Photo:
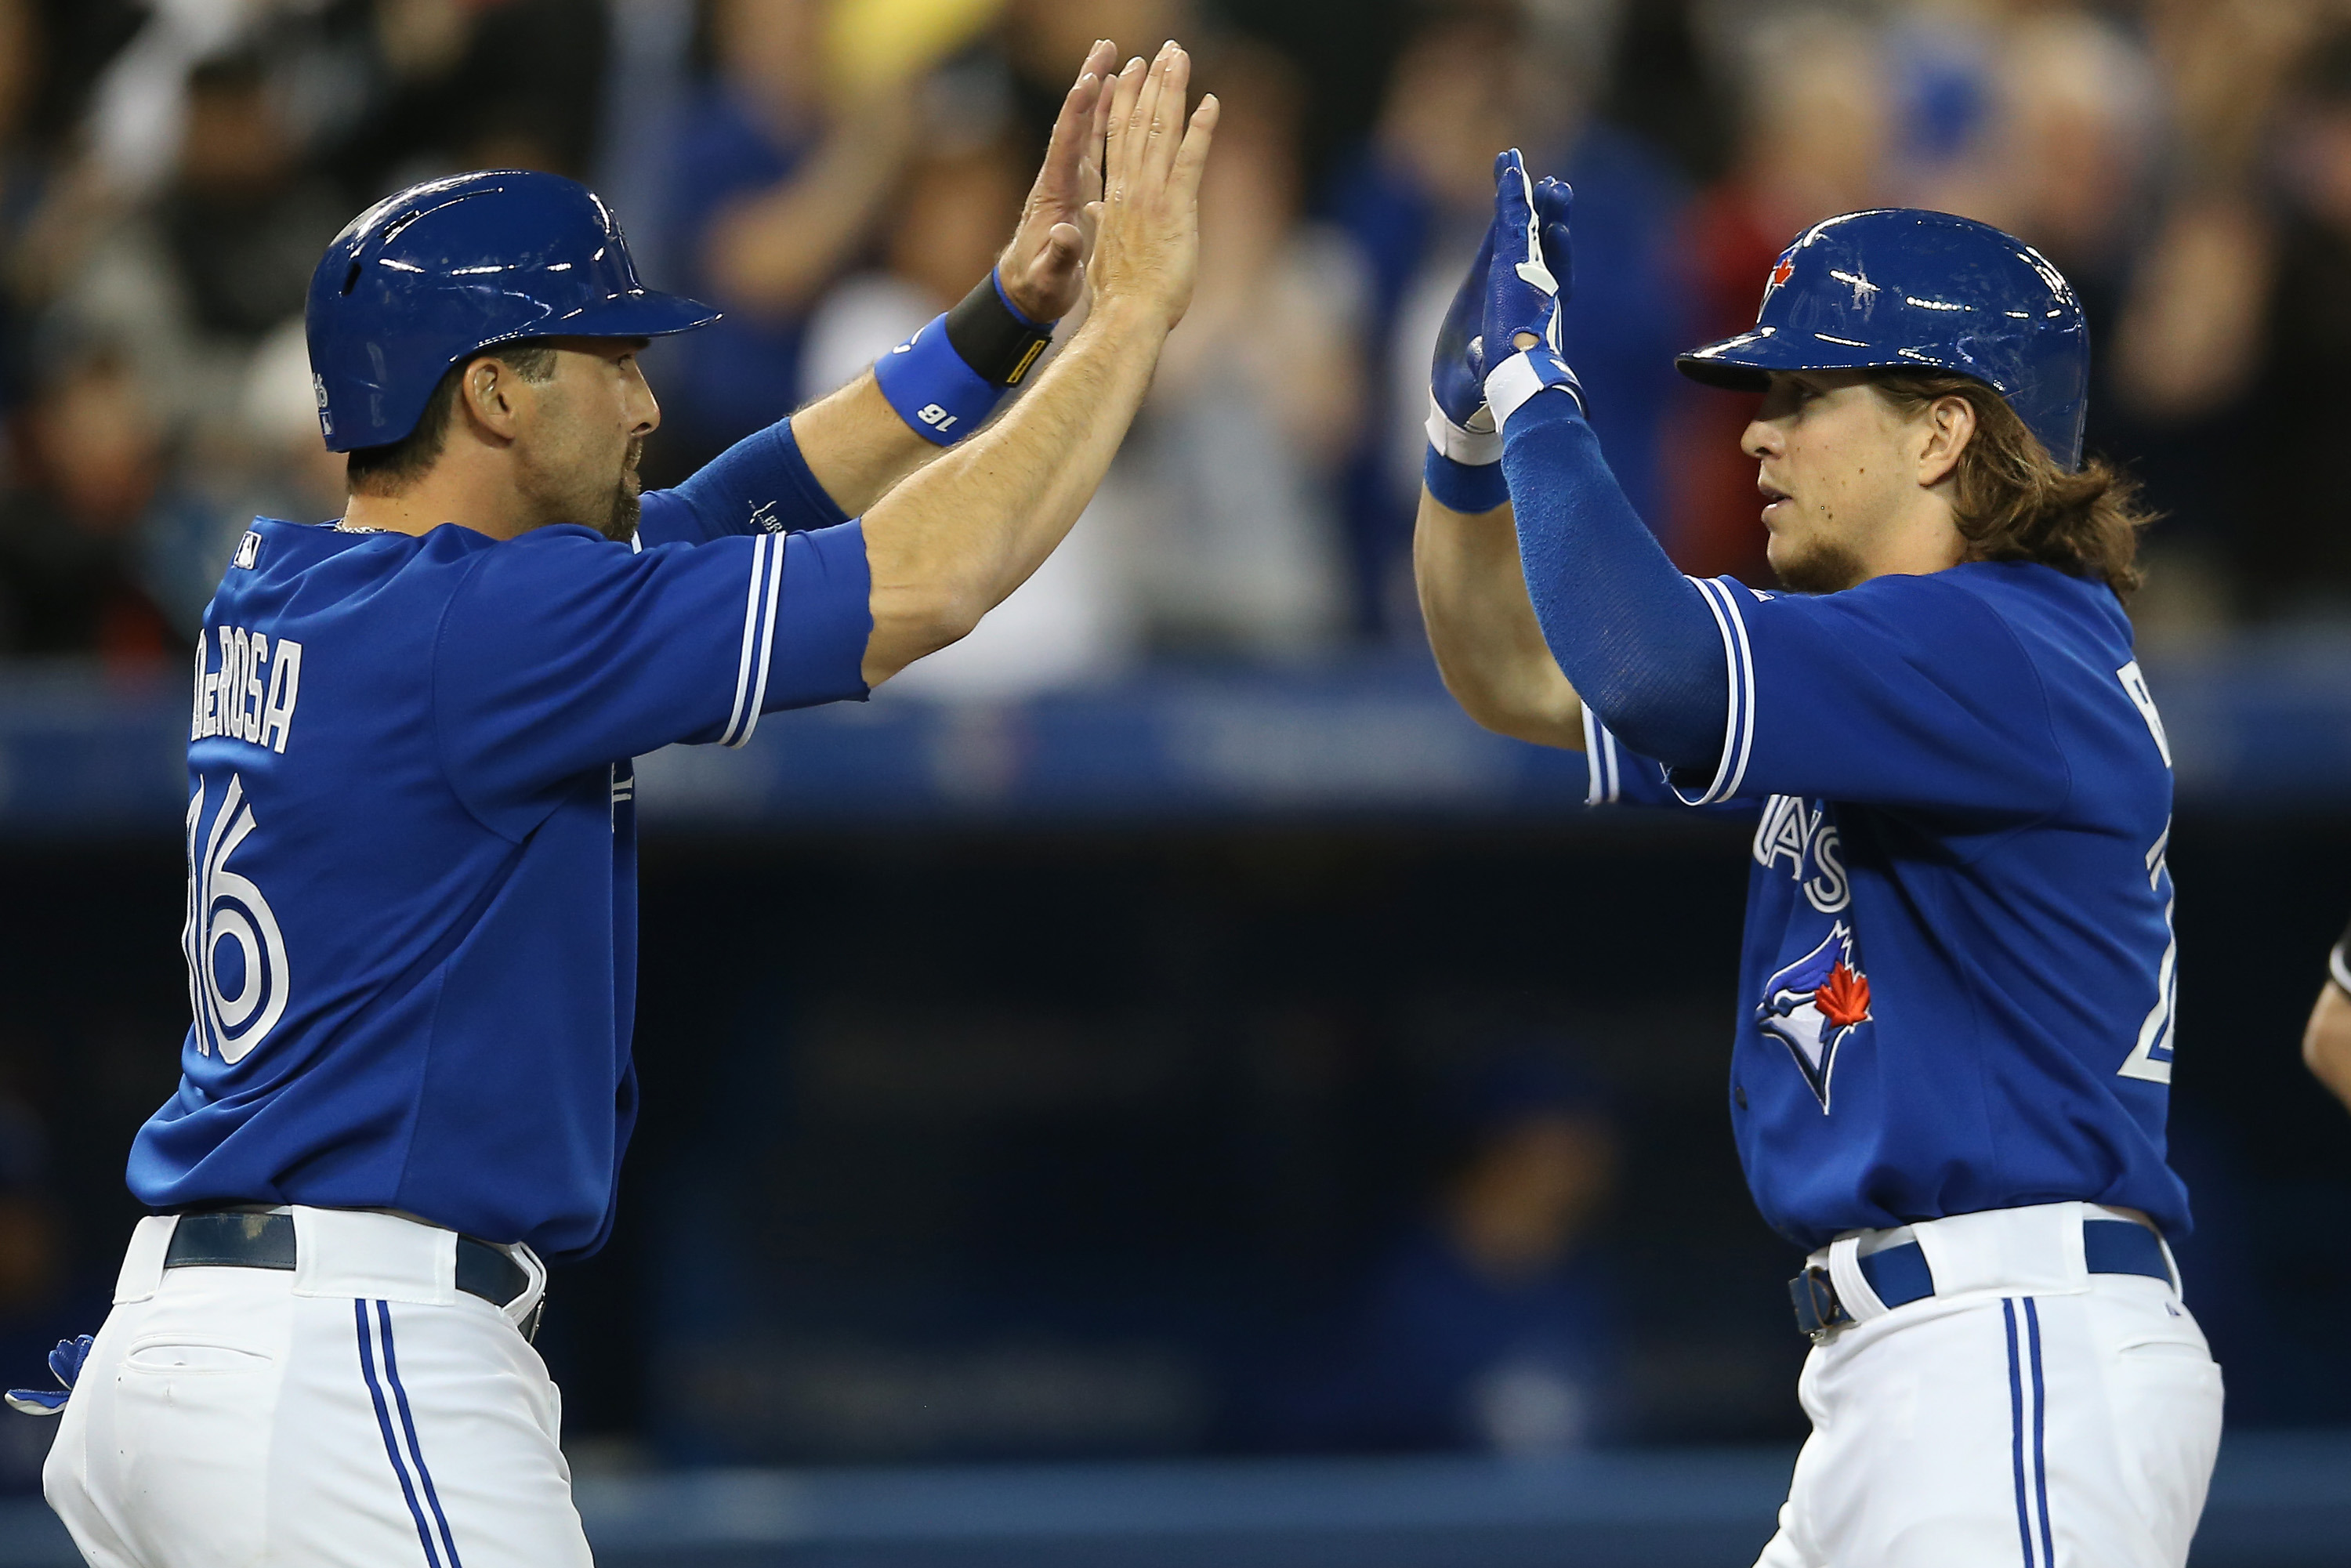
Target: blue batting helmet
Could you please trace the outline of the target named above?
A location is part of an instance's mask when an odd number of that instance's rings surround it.
[[[2062,274],[2033,248],[1990,225],[1946,214],[1916,209],[1874,209],[1830,218],[1803,232],[1782,255],[1769,277],[1754,329],[1679,357],[1678,369],[1700,382],[1740,390],[1761,390],[1771,371],[1851,369],[1939,369],[1972,377],[1998,391],[2057,462],[2070,471],[2080,466],[2089,376],[2089,340],[2084,312]]]
[[[496,170],[423,183],[387,197],[360,214],[329,245],[311,280],[305,319],[319,417],[329,450],[341,452],[397,442],[413,432],[434,389],[448,371],[479,350],[514,340],[545,336],[653,337],[716,322],[720,312],[695,301],[647,290],[640,283],[618,223],[601,199],[577,182],[541,172]]]

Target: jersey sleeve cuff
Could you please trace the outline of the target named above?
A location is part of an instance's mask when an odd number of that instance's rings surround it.
[[[1621,798],[1623,755],[1614,737],[1602,723],[1597,714],[1586,704],[1582,716],[1588,773],[1586,800],[1588,808],[1618,803]]]
[[[751,739],[762,713],[837,700],[862,700],[870,694],[862,675],[863,652],[871,632],[870,580],[861,522],[852,521],[824,529],[779,535],[760,534],[753,542],[734,699],[718,743],[738,748]]]
[[[863,700],[871,694],[861,671],[872,630],[871,580],[861,519],[831,528],[790,535],[785,538],[785,616],[778,625],[776,642],[777,683],[769,691],[766,706],[769,711],[840,700]]]
[[[1754,683],[1753,662],[1738,586],[1726,580],[1690,580],[1701,591],[1722,640],[1729,689],[1729,700],[1723,747],[1715,774],[1704,789],[1694,794],[1668,777],[1668,782],[1677,798],[1691,806],[1708,806],[1738,796],[1743,788],[1754,735]]]
[[[836,527],[852,520],[819,481],[799,447],[789,420],[785,418],[768,430],[778,468],[787,478],[807,517],[820,519],[816,526],[823,528]]]
[[[2351,994],[2351,934],[2346,934],[2345,940],[2338,942],[2330,951],[2328,963],[2329,974],[2333,983]]]

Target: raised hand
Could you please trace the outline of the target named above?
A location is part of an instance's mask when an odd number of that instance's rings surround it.
[[[1217,98],[1206,96],[1186,121],[1182,119],[1189,77],[1189,56],[1171,40],[1147,68],[1140,57],[1130,60],[1113,85],[1106,124],[1103,197],[1090,276],[1098,308],[1129,306],[1155,312],[1168,329],[1180,320],[1190,301],[1198,264],[1197,191],[1219,111]]]
[[[1546,176],[1534,185],[1533,200],[1544,264],[1555,281],[1559,299],[1563,306],[1573,298],[1573,278],[1571,222],[1573,191],[1569,184],[1555,176]]]
[[[1568,391],[1580,408],[1584,406],[1583,389],[1563,361],[1561,312],[1567,290],[1569,187],[1547,179],[1540,191],[1528,176],[1520,151],[1512,148],[1497,157],[1493,254],[1487,278],[1482,329],[1484,389],[1497,425],[1535,392],[1555,385]]]
[[[1008,300],[1020,311],[1038,322],[1054,321],[1075,307],[1082,292],[1087,255],[1092,246],[1095,209],[1102,194],[1102,147],[1110,104],[1109,86],[1117,51],[1110,40],[1095,42],[1061,108],[1042,164],[1026,201],[1017,231],[998,261],[998,274]]]
[[[1482,329],[1496,244],[1505,220],[1498,214],[1486,232],[1479,252],[1443,319],[1432,356],[1429,441],[1441,455],[1475,467],[1499,461],[1501,442],[1485,396],[1484,380],[1491,366],[1509,356],[1509,350],[1489,355]],[[1540,240],[1533,256],[1553,280],[1562,302],[1572,293],[1572,274],[1569,220],[1573,193],[1564,182],[1548,176],[1533,185],[1531,203]],[[1513,214],[1513,242],[1523,246],[1520,220]],[[1497,170],[1506,167],[1507,153]]]
[[[1483,328],[1489,370],[1514,352],[1545,342],[1559,351],[1561,284],[1545,259],[1534,189],[1518,149],[1500,153],[1495,161],[1496,203],[1492,235],[1495,250],[1489,270]]]

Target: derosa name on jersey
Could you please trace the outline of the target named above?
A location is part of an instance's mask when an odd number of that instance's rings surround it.
[[[219,736],[245,741],[284,754],[298,699],[303,644],[291,639],[271,639],[265,633],[225,624],[197,635],[190,740]],[[210,654],[216,645],[219,656],[216,668]]]

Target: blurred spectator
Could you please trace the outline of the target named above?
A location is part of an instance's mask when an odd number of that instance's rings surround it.
[[[1343,167],[1328,195],[1328,213],[1361,249],[1371,282],[1364,343],[1375,392],[1348,470],[1345,507],[1361,616],[1369,628],[1391,634],[1416,624],[1407,547],[1419,479],[1430,343],[1491,214],[1493,156],[1505,146],[1522,145],[1536,172],[1561,172],[1576,186],[1574,291],[1563,319],[1568,354],[1593,395],[1593,423],[1628,495],[1646,517],[1659,518],[1662,425],[1677,391],[1671,361],[1686,336],[1672,231],[1684,199],[1677,175],[1654,149],[1587,114],[1592,58],[1542,48],[1514,11],[1495,5],[1428,14],[1403,45],[1371,141]]]
[[[1988,139],[1999,170],[1980,216],[2022,236],[2058,265],[2083,299],[2095,338],[2103,337],[2115,314],[2115,291],[2128,263],[2130,244],[2142,232],[2161,121],[2159,90],[2151,58],[2131,35],[2111,22],[2072,8],[2055,7],[2019,21],[2003,42],[1998,89],[1999,131]]]
[[[1823,217],[1875,204],[1888,194],[1887,152],[1894,116],[1875,36],[1837,13],[1798,12],[1757,19],[1731,43],[1721,74],[1739,99],[1737,149],[1730,172],[1693,204],[1685,231],[1694,292],[1689,346],[1732,335],[1752,327],[1767,275],[1792,238]],[[1759,399],[1707,389],[1680,400],[1672,434],[1672,485],[1665,534],[1678,565],[1697,576],[1732,575],[1751,583],[1769,583],[1754,462],[1739,446]]]
[[[419,180],[471,169],[520,167],[584,177],[596,148],[600,89],[609,47],[607,8],[601,0],[371,0],[350,68],[358,71],[365,111],[336,153],[335,163],[352,198],[361,203]]]
[[[45,167],[29,144],[27,124],[43,60],[37,17],[29,0],[0,0],[0,415],[13,403],[21,313],[16,262],[17,240],[37,202]],[[6,470],[0,466],[0,484],[5,484]]]
[[[271,329],[301,312],[309,277],[324,246],[350,216],[343,198],[324,180],[308,172],[282,118],[262,56],[246,51],[202,62],[190,74],[184,99],[185,122],[172,178],[151,204],[124,212],[97,242],[64,294],[63,308],[79,326],[128,348],[160,417],[190,429],[199,450],[234,412],[251,351]]]
[[[1149,59],[1164,40],[1179,37],[1196,52],[1206,44],[1190,0],[1008,0],[1000,31],[1011,72],[1018,118],[1040,156],[1072,73],[1096,38],[1110,38],[1119,47],[1122,60],[1138,56]]]
[[[1144,416],[1120,461],[1147,492],[1144,515],[1127,540],[1136,595],[1152,645],[1165,649],[1280,656],[1326,647],[1346,623],[1346,585],[1334,490],[1340,466],[1360,433],[1364,398],[1359,348],[1368,290],[1358,255],[1337,232],[1300,223],[1301,84],[1284,62],[1262,50],[1230,45],[1205,57],[1203,81],[1225,107],[1200,196],[1202,256],[1198,285],[1185,320],[1168,340]]]
[[[2338,302],[2351,274],[2351,30],[2320,28],[2329,11],[2315,4],[2165,4],[2150,5],[2157,50],[2173,85],[2181,137],[2169,208],[2143,247],[2116,340],[2118,399],[2144,433],[2141,461],[2152,497],[2175,518],[2156,538],[2147,599],[2170,620],[2185,590],[2199,632],[2225,615],[2339,619],[2351,615],[2351,539],[2336,523],[2341,506],[2330,460],[2343,394],[2332,359],[2351,343],[2351,320]]]
[[[298,319],[287,321],[255,350],[239,396],[235,423],[225,434],[214,460],[203,465],[198,487],[201,501],[159,549],[165,580],[182,587],[174,607],[198,611],[220,581],[239,540],[256,516],[313,523],[340,518],[348,501],[345,459],[327,449],[319,431],[303,323]]]
[[[2341,370],[2351,349],[2351,29],[2328,37],[2294,84],[2279,123],[2280,218],[2261,329],[2243,470],[2242,507],[2229,530],[2246,608],[2258,614],[2351,619],[2351,527],[2347,528],[2337,444],[2351,419],[2351,392]]]
[[[1604,1102],[1548,1058],[1531,1054],[1507,1058],[1487,1071],[1458,1110],[1464,1148],[1439,1186],[1428,1218],[1400,1237],[1369,1279],[1336,1352],[1284,1399],[1274,1421],[1284,1446],[1340,1449],[1479,1448],[1514,1454],[1573,1449],[1624,1435],[1615,1420],[1619,1353],[1608,1267],[1594,1240],[1612,1199],[1618,1146]]]
[[[1404,582],[1422,441],[1414,432],[1426,413],[1426,369],[1416,382],[1404,374],[1416,351],[1426,360],[1428,346],[1398,325],[1411,300],[1449,287],[1445,271],[1464,272],[1491,213],[1491,160],[1498,150],[1520,141],[1531,88],[1520,80],[1520,31],[1507,8],[1486,7],[1425,16],[1405,40],[1391,72],[1368,144],[1343,162],[1324,201],[1330,216],[1359,248],[1369,286],[1363,349],[1368,364],[1375,368],[1359,437],[1346,470],[1343,505],[1358,623],[1367,632],[1392,632],[1407,612]]]
[[[666,350],[674,371],[663,380],[670,468],[689,469],[740,437],[787,414],[800,400],[801,340],[808,312],[828,285],[867,242],[917,141],[918,117],[908,92],[877,88],[852,98],[827,77],[820,0],[710,0],[706,18],[709,72],[684,107],[670,155],[668,237],[684,291],[724,307],[727,319]]]
[[[177,663],[190,653],[198,615],[214,585],[175,569],[182,540],[212,526],[209,515],[168,483],[162,430],[129,359],[111,348],[53,348],[16,420],[20,455],[17,485],[0,498],[0,652],[18,655],[96,654],[116,667],[135,668]]]
[[[960,299],[989,270],[1018,219],[1029,173],[1002,142],[926,156],[912,167],[890,208],[877,267],[853,273],[831,287],[810,316],[799,379],[809,398],[819,397],[848,382],[889,349]]]

